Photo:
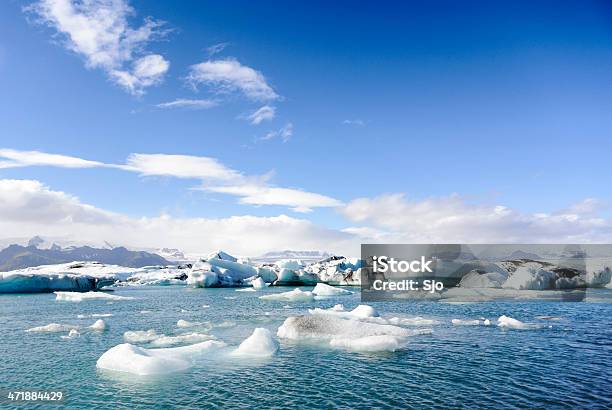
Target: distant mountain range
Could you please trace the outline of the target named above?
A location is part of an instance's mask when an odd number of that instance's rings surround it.
[[[123,247],[107,248],[96,248],[87,246],[63,248],[55,244],[48,248],[37,248],[39,242],[35,236],[26,246],[14,244],[0,251],[0,271],[5,271],[43,265],[65,263],[76,261],[95,261],[107,264],[114,264],[129,267],[140,267],[152,265],[168,265],[172,263],[157,254],[141,251],[131,251]]]

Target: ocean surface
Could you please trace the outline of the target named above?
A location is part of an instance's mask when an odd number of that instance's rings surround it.
[[[176,324],[179,319],[202,323],[202,330],[235,347],[258,327],[268,328],[274,333],[287,317],[304,314],[312,307],[328,308],[340,302],[349,310],[360,303],[358,288],[355,294],[308,302],[263,301],[257,298],[263,293],[282,292],[293,288],[269,288],[261,292],[238,292],[234,289],[194,289],[182,286],[117,288],[112,294],[135,298],[121,301],[91,300],[78,303],[56,301],[54,294],[0,295],[0,388],[20,390],[62,390],[66,398],[60,405],[76,408],[282,408],[394,408],[453,407],[476,408],[612,408],[612,303],[505,302],[454,304],[427,302],[388,302],[371,304],[384,316],[419,316],[438,320],[440,324],[430,326],[432,334],[413,336],[404,350],[380,353],[355,353],[331,347],[322,343],[280,341],[280,350],[275,356],[265,359],[232,358],[226,354],[203,356],[190,370],[165,376],[143,377],[98,370],[95,362],[108,349],[123,342],[123,332],[150,329],[172,336],[197,330],[177,328]],[[26,333],[29,328],[55,323],[85,326],[91,325],[97,318],[77,315],[113,314],[103,318],[109,328],[103,332],[85,332],[78,337],[66,338],[67,333]],[[501,314],[539,325],[538,329],[504,330],[494,325]],[[493,326],[452,326],[451,319],[477,319],[481,317],[491,319]],[[53,403],[9,403],[2,401],[0,407],[23,408],[50,408]]]

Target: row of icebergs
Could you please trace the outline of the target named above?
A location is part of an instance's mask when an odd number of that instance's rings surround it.
[[[272,264],[256,264],[247,259],[240,260],[220,250],[192,264],[181,265],[170,267],[155,266],[139,268],[130,268],[93,262],[76,262],[27,268],[0,273],[0,293],[21,293],[67,291],[83,292],[101,289],[108,286],[159,285],[190,285],[194,287],[249,287],[260,289],[270,285],[314,285],[321,282],[337,285],[360,285],[361,260],[334,256],[315,263],[307,264],[297,259],[284,259]]]
[[[189,285],[195,287],[248,287],[258,290],[270,285],[289,286],[309,286],[320,284],[356,286],[361,284],[361,271],[365,264],[361,259],[332,256],[320,261],[308,264],[296,259],[285,259],[272,263],[257,264],[248,259],[239,259],[219,250],[192,264],[180,265],[171,267],[155,266],[139,268],[130,268],[93,262],[76,262],[64,264],[39,266],[0,273],[0,293],[12,293],[98,290],[110,285],[119,286],[148,285]],[[463,276],[459,284],[461,288],[489,288],[524,290],[555,290],[605,287],[612,288],[612,259],[590,259],[583,270],[561,267],[551,263],[526,259],[521,259],[498,262],[474,262],[474,269]],[[458,269],[454,262],[445,268],[451,271]]]

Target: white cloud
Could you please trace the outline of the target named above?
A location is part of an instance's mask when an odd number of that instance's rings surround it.
[[[128,157],[127,164],[127,169],[134,171],[146,176],[171,176],[181,178],[192,178],[206,180],[225,181],[238,180],[243,178],[242,173],[227,167],[215,158],[184,155],[154,154],[132,154]]]
[[[338,207],[344,204],[336,199],[320,194],[295,189],[243,184],[245,185],[207,187],[202,189],[208,191],[236,195],[241,197],[240,202],[244,204],[257,205],[276,205],[287,206],[296,212],[306,213],[312,211],[312,208],[319,207]]]
[[[247,215],[222,218],[176,218],[168,215],[134,218],[100,209],[80,202],[78,198],[62,192],[55,191],[37,181],[27,180],[0,180],[0,231],[4,238],[40,235],[54,237],[70,237],[81,243],[100,243],[107,241],[115,244],[138,248],[176,247],[191,253],[205,254],[216,249],[224,249],[237,255],[254,256],[268,251],[284,249],[321,249],[357,256],[359,251],[357,239],[354,235],[318,226],[307,220],[281,215],[270,217],[259,217]]]
[[[234,59],[229,58],[221,60],[211,60],[197,64],[191,66],[186,80],[195,87],[201,84],[211,87],[214,91],[219,93],[240,92],[244,94],[249,99],[257,101],[266,101],[279,99],[278,95],[268,83],[262,73],[242,64],[238,61]]]
[[[255,111],[251,114],[246,117],[253,125],[257,125],[264,121],[269,121],[275,118],[276,108],[272,106],[265,105]]]
[[[337,207],[343,204],[339,201],[328,196],[296,189],[269,186],[268,181],[272,176],[270,172],[263,175],[246,175],[225,165],[215,158],[199,156],[164,154],[143,154],[137,153],[129,155],[125,164],[110,164],[61,155],[51,154],[34,151],[20,151],[5,149],[0,149],[0,169],[5,168],[33,166],[52,166],[68,168],[109,167],[137,173],[143,176],[155,176],[193,179],[201,181],[201,185],[193,189],[236,196],[240,197],[240,203],[251,205],[271,205],[286,206],[297,212],[308,212],[317,207]]]
[[[206,109],[214,107],[217,105],[217,101],[206,99],[178,99],[168,102],[162,103],[155,105],[159,108],[181,108],[202,109]]]
[[[286,125],[278,130],[268,132],[266,135],[261,138],[261,140],[269,140],[277,138],[280,138],[282,141],[284,143],[290,140],[293,135],[293,123],[287,123]]]
[[[0,159],[5,159],[0,162],[0,169],[5,168],[9,168],[31,166],[51,166],[67,168],[87,168],[104,166],[107,165],[100,162],[85,160],[80,158],[56,154],[52,154],[36,151],[21,151],[9,149],[0,149]]]
[[[577,212],[571,208],[549,214],[542,213],[530,214],[499,205],[470,204],[457,195],[414,201],[407,201],[401,193],[370,198],[360,198],[352,201],[345,207],[341,209],[342,214],[354,222],[367,225],[372,225],[377,229],[382,229],[388,242],[437,243],[541,243],[606,242],[612,240],[612,220],[599,217],[590,213]],[[346,232],[360,233],[355,229]]]
[[[145,88],[160,83],[170,64],[160,55],[146,52],[145,47],[147,43],[164,35],[165,31],[161,29],[162,23],[149,18],[145,19],[144,24],[137,28],[131,28],[127,18],[135,12],[125,0],[40,0],[25,9],[34,14],[39,22],[53,28],[62,38],[66,48],[84,57],[87,68],[95,68],[104,70],[110,79],[134,95],[142,94]],[[131,70],[125,66],[132,64]]]
[[[350,119],[352,120],[347,119],[342,122],[342,124],[346,125],[357,126],[361,127],[365,126],[365,122],[363,120],[359,119]]]

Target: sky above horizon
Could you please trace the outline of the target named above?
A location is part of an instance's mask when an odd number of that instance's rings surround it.
[[[66,236],[135,247],[176,247],[191,252],[207,252],[219,248],[244,256],[282,249],[315,249],[358,255],[360,242],[608,242],[612,241],[611,183],[612,109],[612,8],[607,2],[391,2],[203,1],[159,2],[112,0],[10,1],[0,2],[0,231],[3,238],[39,235]]]

